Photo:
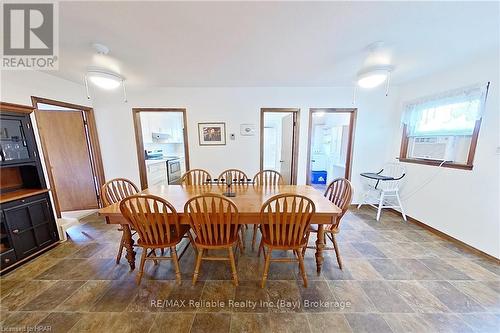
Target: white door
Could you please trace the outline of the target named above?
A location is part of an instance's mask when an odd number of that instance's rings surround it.
[[[282,118],[282,128],[281,149],[280,168],[280,172],[284,179],[285,184],[291,184],[292,170],[292,158],[293,136],[293,113]]]

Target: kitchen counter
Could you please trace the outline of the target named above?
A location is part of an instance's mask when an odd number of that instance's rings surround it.
[[[150,160],[145,160],[145,162],[146,166],[160,163],[166,163],[167,161],[167,159],[148,159]]]

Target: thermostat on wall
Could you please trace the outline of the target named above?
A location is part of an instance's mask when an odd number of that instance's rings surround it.
[[[243,136],[254,136],[255,134],[255,124],[241,124],[240,127],[240,134]]]

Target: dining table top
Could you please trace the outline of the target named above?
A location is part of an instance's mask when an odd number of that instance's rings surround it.
[[[331,223],[331,219],[341,213],[340,208],[324,197],[323,193],[309,185],[286,185],[262,186],[251,184],[232,184],[231,191],[235,193],[235,197],[229,197],[236,205],[240,217],[252,218],[244,223],[259,222],[254,218],[259,216],[262,204],[275,195],[287,193],[295,194],[304,196],[310,199],[314,202],[316,210],[311,222],[321,224]],[[154,195],[162,198],[171,203],[177,212],[182,222],[184,213],[184,205],[192,197],[206,193],[213,193],[222,194],[228,190],[227,186],[223,184],[189,185],[177,185],[159,184],[144,190],[139,194],[145,194]],[[120,212],[119,203],[116,203],[109,206],[102,208],[98,211],[99,215],[107,217],[107,222],[113,224],[120,223],[127,223]]]

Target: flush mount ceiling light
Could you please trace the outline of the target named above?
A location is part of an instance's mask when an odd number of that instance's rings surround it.
[[[393,68],[389,66],[385,66],[383,67],[378,67],[366,69],[358,72],[357,79],[357,84],[362,88],[368,88],[366,89],[374,88],[380,85],[386,81],[389,82],[390,74]]]
[[[85,76],[85,83],[87,94],[88,99],[90,99],[89,87],[88,83],[89,81],[93,84],[102,89],[108,90],[112,90],[117,88],[121,85],[123,87],[124,101],[127,102],[125,86],[124,81],[125,81],[124,77],[118,74],[101,68],[97,68],[91,67],[90,69],[89,67]]]
[[[90,82],[103,89],[110,90],[118,88],[122,83],[124,81],[123,77],[118,74],[100,69],[89,69],[87,72],[87,77]]]

